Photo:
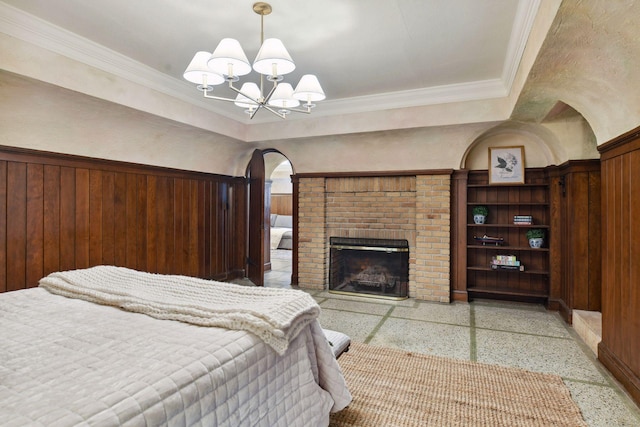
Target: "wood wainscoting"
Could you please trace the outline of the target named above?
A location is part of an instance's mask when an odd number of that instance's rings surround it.
[[[640,404],[640,307],[640,227],[640,173],[640,126],[638,128],[600,146],[601,160],[602,222],[602,339],[598,348],[600,360],[626,388],[638,404]]]
[[[549,305],[560,312],[565,321],[572,323],[572,310],[601,311],[601,194],[600,159],[569,161],[550,171],[552,200],[553,221],[552,228],[558,231],[558,238],[553,241],[556,255],[552,260],[552,269],[558,276],[558,280],[552,281],[554,286],[551,290]]]
[[[103,264],[116,265],[154,273],[177,274],[221,280],[244,276],[246,220],[246,192],[243,178],[201,173],[0,146],[0,264],[0,292],[36,287],[40,278],[54,271],[82,268]]]
[[[272,193],[270,197],[271,205],[270,211],[272,214],[287,215],[293,215],[293,207],[292,194],[288,193]]]

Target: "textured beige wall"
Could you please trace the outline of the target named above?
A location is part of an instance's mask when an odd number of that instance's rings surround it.
[[[637,23],[640,16],[640,2],[636,0],[592,0],[588,1],[564,0],[551,27],[521,94],[513,115],[517,120],[541,122],[558,101],[565,103],[583,115],[593,130],[599,145],[638,126],[640,122],[640,27]]]
[[[167,167],[243,177],[246,164],[245,156],[251,153],[248,144],[183,124],[165,119],[143,112],[6,72],[0,71],[0,145],[11,146]]]

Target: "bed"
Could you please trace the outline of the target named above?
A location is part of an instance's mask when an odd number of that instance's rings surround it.
[[[162,276],[117,267],[99,266],[88,269],[54,273],[42,279],[38,288],[0,293],[0,426],[40,425],[45,426],[93,425],[100,426],[192,426],[312,426],[329,425],[329,414],[345,408],[352,400],[339,367],[317,319],[318,310],[302,291],[248,287],[179,276]]]
[[[282,249],[291,250],[293,245],[292,234],[292,216],[290,215],[271,214],[270,221],[271,226],[270,228],[271,250]]]

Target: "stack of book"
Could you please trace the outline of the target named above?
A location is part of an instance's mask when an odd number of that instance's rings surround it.
[[[517,259],[515,255],[497,255],[492,257],[491,268],[495,270],[509,270],[524,271],[524,265]]]
[[[533,224],[532,216],[530,215],[514,215],[514,216],[513,220],[514,224],[525,225],[529,225]]]

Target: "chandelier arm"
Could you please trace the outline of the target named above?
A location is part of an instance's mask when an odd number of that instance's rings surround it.
[[[261,104],[259,101],[255,100],[241,91],[240,89],[237,89],[230,81],[229,88],[232,90],[239,94],[240,94],[258,106],[258,107],[262,105]]]
[[[300,113],[311,114],[311,112],[312,112],[310,108],[305,109],[287,108],[288,111],[296,112]]]
[[[283,119],[286,119],[286,115],[284,114],[282,114],[273,109],[269,106],[265,104],[263,104],[262,107],[271,112],[277,116]]]
[[[204,98],[231,102],[235,102],[235,99],[233,99],[221,97],[210,95],[208,95],[206,89],[203,93]]]
[[[261,105],[260,105],[255,109],[250,112],[250,114],[249,119],[252,120],[257,112],[261,107]]]

